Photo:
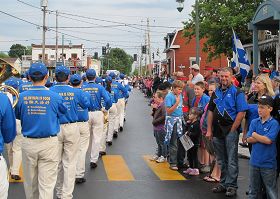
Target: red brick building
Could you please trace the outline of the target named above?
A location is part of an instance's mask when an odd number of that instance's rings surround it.
[[[167,65],[165,69],[168,75],[174,72],[182,71],[187,77],[189,73],[189,67],[195,63],[196,57],[196,42],[194,36],[189,43],[186,43],[187,38],[183,37],[183,30],[179,30],[173,33],[168,33],[166,37],[164,38],[166,43],[166,49],[165,49]],[[221,57],[210,62],[207,62],[207,53],[203,52],[202,51],[203,46],[207,39],[204,38],[200,40],[200,64],[201,74],[205,73],[204,72],[205,66],[209,66],[215,68],[220,68],[228,66],[227,56],[221,54]]]

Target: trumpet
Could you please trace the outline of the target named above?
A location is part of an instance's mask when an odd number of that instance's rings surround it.
[[[0,58],[0,84],[1,84],[8,79],[13,76],[17,77],[21,76],[19,74],[19,71],[12,65],[14,64],[9,63],[7,60]],[[17,98],[13,101],[13,108],[15,107],[17,103],[19,98],[19,94],[17,90],[10,86],[5,85],[1,85],[3,86],[0,86],[0,91],[3,90],[4,90],[4,94],[6,90],[7,91],[9,92]]]

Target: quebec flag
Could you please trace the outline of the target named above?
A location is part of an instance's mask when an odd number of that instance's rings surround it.
[[[231,65],[232,68],[239,67],[240,69],[240,73],[242,77],[242,82],[244,82],[246,77],[250,70],[250,64],[245,50],[240,40],[236,35],[233,29],[233,59]]]

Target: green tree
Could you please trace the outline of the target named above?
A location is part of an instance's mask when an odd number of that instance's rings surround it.
[[[9,55],[6,54],[2,52],[0,52],[0,58],[9,58]]]
[[[125,74],[129,74],[131,70],[131,67],[133,62],[133,58],[132,56],[127,54],[123,49],[117,48],[112,48],[110,51],[110,53],[101,59],[103,67],[103,70],[117,70]]]
[[[30,47],[28,48],[20,44],[14,44],[10,47],[10,51],[8,52],[9,56],[15,58],[20,58],[21,60],[22,55],[24,55],[31,54],[31,50],[30,50],[31,48]]]
[[[234,0],[236,1],[228,0],[199,0],[199,9],[200,31],[200,38],[207,38],[206,42],[202,48],[203,51],[208,53],[208,61],[212,60],[212,58],[216,58],[220,56],[220,54],[231,55],[232,49],[232,29],[234,29],[236,33],[244,44],[252,42],[252,32],[248,30],[248,24],[252,19],[257,8],[262,2],[262,0]],[[187,42],[189,42],[192,37],[195,36],[195,17],[196,15],[195,10],[193,10],[188,21],[184,22],[184,36],[187,37]]]

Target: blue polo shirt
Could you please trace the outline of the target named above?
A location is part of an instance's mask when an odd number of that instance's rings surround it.
[[[86,96],[82,91],[82,90],[77,89],[65,84],[66,83],[58,83],[49,89],[57,93],[61,96],[63,97],[64,102],[68,109],[67,113],[59,118],[61,124],[69,123],[73,123],[78,121],[78,106],[79,106],[84,109],[87,109],[89,106],[89,100]]]
[[[106,110],[109,110],[112,105],[112,103],[110,97],[106,92],[105,88],[102,86],[92,81],[91,80],[88,84],[82,87],[82,90],[89,93],[91,97],[90,105],[89,107],[89,111],[100,111],[102,107],[101,101],[102,97],[104,100],[104,106]]]
[[[169,92],[165,98],[165,106],[169,108],[173,106],[176,102],[176,98],[174,94],[172,93],[174,92]],[[179,104],[173,113],[171,113],[171,115],[168,116],[178,117],[183,116],[183,112],[182,107],[183,102],[182,95],[180,95],[180,100]]]
[[[111,98],[112,103],[117,103],[118,101],[118,96],[117,91],[118,93],[117,89],[111,88],[111,93],[109,93]]]
[[[279,124],[276,120],[271,117],[267,120],[268,121],[262,122],[261,118],[254,119],[251,123],[247,137],[251,137],[254,131],[260,135],[265,136],[270,139],[273,143],[269,145],[258,142],[252,145],[252,149],[250,161],[250,165],[255,166],[255,167],[276,169],[277,167],[276,157],[277,153],[276,144],[276,140],[278,133],[280,129]]]
[[[205,94],[202,95],[197,107],[201,112],[204,112],[205,106],[209,103],[210,97]],[[192,102],[192,106],[193,108],[196,100],[196,97],[195,96]]]
[[[19,87],[19,93],[21,93],[30,89],[33,85],[31,81],[26,81],[28,82],[23,82]]]
[[[59,117],[67,112],[67,108],[63,102],[63,98],[56,93],[51,91],[43,86],[32,86],[29,90],[24,92],[20,94],[18,103],[17,103],[15,111],[16,113],[16,118],[21,120],[22,132],[23,136],[36,137],[46,137],[50,136],[55,135],[60,131]]]
[[[124,98],[128,98],[129,96],[127,89],[120,83],[114,80],[113,79],[111,86],[113,88],[117,89],[118,91],[118,99]]]
[[[231,126],[234,122],[238,113],[240,112],[244,112],[248,109],[248,105],[245,98],[245,94],[244,93],[240,91],[240,89],[232,85],[225,89],[222,89],[222,87],[218,87],[213,94],[211,98],[209,103],[208,110],[212,111],[214,115],[214,118],[218,120],[218,123],[222,126]]]
[[[83,122],[88,121],[89,117],[88,112],[88,108],[83,109],[78,103],[78,111],[77,109],[78,113],[77,111],[78,118],[78,122]],[[86,98],[87,97],[90,103],[91,95],[90,97],[89,93],[85,92],[82,91]],[[74,88],[80,90],[82,89],[80,88]]]
[[[4,149],[4,143],[9,143],[13,141],[16,135],[16,123],[14,111],[13,109],[10,101],[6,95],[0,92],[0,99],[1,103],[0,110],[0,153],[3,153]]]

